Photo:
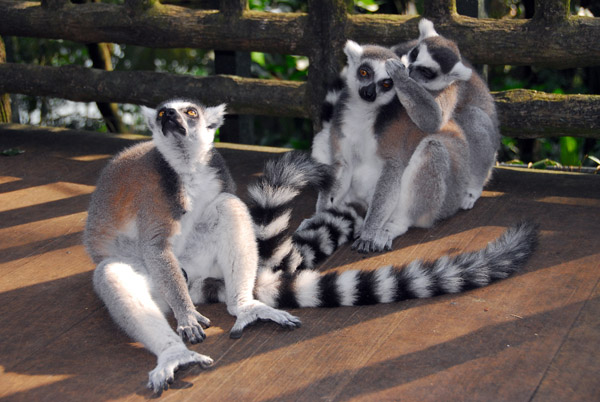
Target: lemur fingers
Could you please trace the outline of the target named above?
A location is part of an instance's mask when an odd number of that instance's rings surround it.
[[[199,354],[179,345],[173,347],[162,352],[158,358],[158,363],[155,369],[149,372],[149,380],[147,384],[148,388],[158,395],[169,388],[169,385],[173,383],[175,372],[179,370],[184,369],[192,365],[198,365],[203,368],[207,368],[213,364],[213,360],[207,356]]]
[[[239,308],[237,319],[230,332],[230,337],[236,339],[241,337],[244,328],[253,323],[259,320],[270,320],[290,330],[297,328],[301,326],[301,321],[296,317],[282,310],[273,308],[261,302],[255,300],[249,304]]]
[[[192,344],[201,343],[206,337],[202,326],[210,327],[210,320],[199,313],[195,311],[192,312],[192,317],[188,317],[183,323],[179,324],[177,328],[177,332],[184,342],[186,339]]]
[[[352,246],[352,249],[360,253],[365,253],[386,251],[390,251],[392,247],[392,242],[393,238],[384,230],[382,229],[377,231],[367,231],[362,234],[360,238],[355,241]]]
[[[399,82],[404,81],[409,78],[408,70],[404,64],[400,60],[394,59],[388,59],[385,63],[386,72],[388,73],[394,82]]]

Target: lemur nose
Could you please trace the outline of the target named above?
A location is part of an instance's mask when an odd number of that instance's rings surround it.
[[[175,109],[171,108],[165,110],[165,115],[168,117],[172,117],[176,115],[176,113]]]

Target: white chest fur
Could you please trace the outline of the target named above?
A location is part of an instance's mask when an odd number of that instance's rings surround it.
[[[180,229],[171,240],[174,251],[176,255],[180,255],[183,251],[185,244],[198,222],[204,219],[210,219],[210,217],[203,216],[211,210],[207,208],[221,192],[222,188],[221,183],[213,169],[207,166],[201,166],[193,172],[186,173],[180,176],[183,184],[186,204],[188,208],[187,212],[183,215],[180,224]]]
[[[377,153],[378,143],[373,130],[377,111],[374,107],[361,101],[357,102],[348,108],[344,116],[342,126],[343,137],[340,149],[344,164],[348,167],[345,173],[351,175],[349,196],[351,201],[359,201],[369,204],[375,190],[375,186],[383,168],[383,161]]]

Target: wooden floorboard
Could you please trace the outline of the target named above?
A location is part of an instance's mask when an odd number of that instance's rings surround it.
[[[207,370],[192,368],[179,374],[173,388],[160,397],[165,400],[246,401],[385,400],[426,401],[430,400],[587,401],[600,399],[600,176],[546,173],[499,168],[473,210],[462,212],[428,230],[413,229],[395,241],[392,252],[363,256],[343,247],[323,264],[322,270],[341,270],[407,263],[416,258],[431,259],[446,254],[479,249],[502,233],[507,226],[524,218],[538,221],[541,231],[540,247],[523,272],[491,286],[461,294],[392,304],[352,308],[290,310],[304,321],[302,328],[289,332],[267,322],[250,327],[238,341],[227,337],[234,320],[221,304],[198,307],[213,323],[205,343],[190,347],[215,359],[215,366]],[[111,154],[140,139],[58,130],[50,131],[0,124],[0,150],[18,147],[26,152],[20,155],[0,158],[0,399],[15,401],[143,400],[153,397],[145,387],[147,372],[154,367],[156,358],[118,331],[90,285],[93,266],[80,243],[88,201],[98,174]],[[264,161],[282,150],[276,149],[227,146],[220,147],[238,183],[238,193],[244,197],[247,182],[260,172]],[[316,194],[308,192],[297,205],[295,225],[311,212]]]

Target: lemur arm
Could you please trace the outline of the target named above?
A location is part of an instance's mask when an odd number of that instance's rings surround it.
[[[382,173],[377,182],[374,195],[368,208],[364,224],[360,233],[360,238],[356,240],[352,247],[360,252],[365,252],[381,251],[385,249],[391,249],[391,241],[394,240],[385,234],[384,226],[398,205],[398,201],[400,197],[401,181],[404,170],[406,166],[403,162],[395,160],[391,161],[387,160],[382,170]]]
[[[149,225],[141,225],[138,229],[142,238],[140,242],[142,246],[143,260],[153,283],[157,285],[158,289],[172,310],[177,321],[177,332],[183,339],[187,339],[192,343],[201,342],[205,337],[201,324],[208,327],[211,321],[196,311],[188,291],[186,282],[179,263],[168,241],[168,234],[172,231],[159,223],[154,222]]]
[[[407,69],[400,60],[392,59],[388,59],[385,64],[386,69],[393,81],[394,85],[394,89],[401,103],[406,110],[410,118],[420,129],[426,133],[431,134],[437,133],[445,122],[451,116],[444,116],[442,107],[437,99],[428,91],[411,78],[409,77]]]

